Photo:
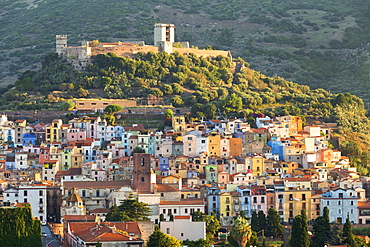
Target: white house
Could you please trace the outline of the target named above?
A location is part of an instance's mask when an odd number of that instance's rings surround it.
[[[31,185],[25,186],[13,187],[4,191],[3,196],[4,194],[4,202],[13,203],[29,203],[32,208],[32,214],[34,218],[40,219],[41,222],[45,223],[47,219],[47,186]]]
[[[205,239],[206,237],[206,223],[204,222],[193,222],[191,218],[191,216],[174,216],[174,220],[172,221],[163,221],[160,223],[160,227],[161,231],[174,237],[182,241],[187,240],[195,241],[199,239]]]
[[[350,221],[355,224],[357,224],[358,218],[358,198],[354,189],[345,189],[337,187],[323,194],[321,200],[321,215],[323,212],[324,207],[328,207],[329,213],[330,222],[336,221],[339,223],[344,223],[349,214]]]

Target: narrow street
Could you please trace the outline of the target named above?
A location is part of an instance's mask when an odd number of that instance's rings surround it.
[[[42,226],[42,233],[46,233],[47,236],[43,237],[42,240],[42,246],[45,247],[59,247],[61,246],[61,242],[60,239],[57,238],[56,239],[48,226]]]

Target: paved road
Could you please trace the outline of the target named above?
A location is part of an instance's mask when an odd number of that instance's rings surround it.
[[[49,247],[48,244],[52,247],[60,247],[61,245],[61,243],[59,239],[54,237],[54,236],[49,227],[47,226],[42,226],[42,232],[47,234],[47,236],[42,238],[42,246],[45,247]]]

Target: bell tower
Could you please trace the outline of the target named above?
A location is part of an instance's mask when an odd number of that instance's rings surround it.
[[[134,156],[134,161],[133,182],[133,189],[136,190],[138,194],[150,194],[154,192],[151,179],[151,158],[149,153],[135,153]]]

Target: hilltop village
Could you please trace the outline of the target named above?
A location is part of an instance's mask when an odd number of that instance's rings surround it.
[[[325,123],[319,120],[307,122],[298,116],[282,116],[271,118],[262,114],[255,114],[251,117],[228,119],[219,114],[218,118],[209,120],[188,118],[189,109],[168,107],[175,110],[166,120],[162,111],[167,108],[159,97],[150,95],[139,100],[144,107],[138,107],[138,101],[118,99],[78,99],[74,108],[76,115],[69,112],[42,112],[12,113],[0,115],[0,202],[2,207],[22,207],[29,204],[34,218],[49,226],[55,234],[61,238],[64,246],[96,246],[103,242],[105,246],[144,246],[155,229],[155,225],[159,225],[161,231],[182,241],[189,240],[208,239],[206,222],[192,220],[198,214],[211,215],[219,220],[224,232],[229,232],[239,215],[249,219],[257,213],[266,215],[272,207],[283,224],[291,224],[296,216],[306,211],[307,220],[311,223],[328,209],[330,222],[344,223],[348,219],[353,224],[370,224],[370,182],[368,177],[362,176],[346,157],[334,147],[339,147],[340,141],[334,134],[340,130],[336,123]],[[77,70],[85,70],[95,55],[113,53],[119,56],[134,57],[137,53],[158,52],[189,54],[205,57],[227,56],[231,58],[230,52],[217,50],[202,50],[191,48],[187,42],[174,42],[174,25],[158,23],[154,25],[154,45],[146,45],[142,42],[112,43],[103,43],[96,41],[84,41],[81,46],[67,46],[67,35],[56,35],[56,54],[65,57]],[[105,219],[124,201],[134,199],[149,206],[151,211],[147,221],[110,222]],[[160,129],[150,129],[139,123],[128,125],[112,124],[98,115],[107,107],[116,104],[122,109],[111,116],[116,119],[141,118],[161,118],[164,122]],[[26,120],[32,117],[37,121],[31,123]]]
[[[133,195],[141,202],[150,204],[152,211],[149,222],[115,223],[115,227],[136,237],[124,241],[146,240],[158,222],[166,220],[160,228],[181,240],[205,238],[205,222],[191,222],[191,214],[196,211],[208,214],[216,213],[222,226],[231,226],[235,217],[243,213],[250,217],[253,211],[262,211],[266,214],[269,208],[274,207],[279,213],[283,222],[288,223],[305,208],[309,221],[321,215],[325,205],[330,209],[330,221],[344,222],[348,214],[353,224],[370,224],[369,178],[360,176],[340,151],[329,148],[333,131],[337,131],[336,124],[321,123],[303,126],[300,116],[283,116],[272,119],[266,116],[257,117],[254,129],[243,119],[211,120],[188,123],[183,115],[175,115],[172,119],[172,125],[163,132],[153,132],[146,129],[140,124],[129,126],[110,125],[99,117],[79,117],[64,123],[60,118],[48,123],[29,124],[25,119],[10,121],[2,114],[0,124],[0,138],[2,142],[0,150],[0,184],[2,191],[2,205],[7,206],[28,203],[32,206],[33,216],[46,224],[50,224],[55,232],[61,235],[70,246],[79,241],[97,241],[83,235],[88,229],[92,231],[103,221],[110,208]],[[139,147],[144,153],[134,153]],[[104,227],[113,228],[106,223]],[[124,233],[114,232],[120,236]]]

